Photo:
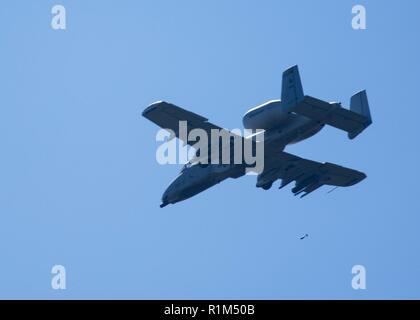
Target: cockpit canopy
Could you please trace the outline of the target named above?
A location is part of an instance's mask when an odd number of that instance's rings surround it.
[[[191,162],[188,162],[184,164],[181,170],[181,173],[184,172],[184,171],[192,166]]]

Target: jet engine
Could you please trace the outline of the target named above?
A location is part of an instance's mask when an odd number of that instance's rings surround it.
[[[243,122],[244,128],[253,130],[260,129],[268,130],[279,126],[285,123],[289,120],[291,116],[287,108],[282,104],[280,100],[273,100],[268,102],[254,108],[248,111],[243,117]]]

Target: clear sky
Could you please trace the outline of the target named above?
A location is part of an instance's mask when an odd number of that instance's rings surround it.
[[[418,193],[419,169],[419,101],[420,48],[418,38],[420,5],[418,1],[285,1],[134,1],[74,0],[48,1],[2,1],[0,19],[0,298],[141,298],[279,299],[287,298],[420,298],[420,218]],[[229,129],[240,128],[243,114],[250,108],[280,96],[282,71],[293,64],[299,65],[305,93],[330,101],[340,101],[348,107],[351,94],[367,88],[374,124],[355,140],[349,141],[345,133],[328,127],[311,139],[288,148],[288,152],[319,161],[329,161],[365,172],[368,178],[356,186],[326,194],[327,186],[303,199],[295,198],[289,189],[264,191],[255,187],[255,177],[249,176],[224,182],[189,200],[159,209],[161,195],[180,169],[179,165],[160,166],[155,159],[157,126],[141,117],[144,107],[157,100],[166,100],[207,117],[214,123]],[[368,289],[355,291],[351,285],[351,268],[358,263],[366,267]],[[56,4],[63,4],[67,11],[67,30],[51,29],[51,7]],[[51,288],[51,267],[58,264],[66,266],[67,290],[58,291]],[[352,6],[360,3],[367,7],[367,30],[352,30]],[[307,232],[310,238],[298,240]]]

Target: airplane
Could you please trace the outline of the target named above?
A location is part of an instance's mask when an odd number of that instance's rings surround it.
[[[361,91],[352,96],[350,102],[350,109],[342,107],[341,103],[324,101],[304,94],[297,64],[283,72],[282,83],[281,100],[273,100],[249,110],[243,117],[244,128],[253,130],[262,129],[264,134],[263,142],[258,140],[258,133],[245,137],[239,136],[241,140],[252,139],[253,144],[264,143],[264,164],[263,171],[258,174],[256,187],[266,190],[270,189],[275,181],[281,180],[280,189],[294,181],[296,185],[292,189],[292,193],[304,197],[325,185],[340,187],[347,187],[355,185],[367,177],[364,173],[328,162],[323,163],[298,157],[284,151],[287,145],[293,144],[309,138],[316,134],[326,125],[346,131],[349,139],[354,139],[369,126],[372,122],[366,91]],[[224,164],[202,163],[198,154],[183,166],[181,172],[165,191],[162,197],[161,208],[188,199],[228,178],[239,178],[246,174],[246,169],[250,166],[245,163],[235,164]],[[204,117],[164,101],[159,101],[150,105],[143,111],[142,115],[162,128],[171,130],[178,139],[184,139],[183,143],[192,146],[191,141],[180,136],[179,121],[186,121],[188,128],[188,132],[196,128],[204,129],[209,135],[212,129],[225,131],[237,138],[235,134],[211,123]]]

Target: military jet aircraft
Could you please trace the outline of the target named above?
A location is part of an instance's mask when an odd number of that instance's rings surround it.
[[[301,158],[283,151],[286,146],[306,139],[318,133],[326,124],[347,132],[349,139],[354,139],[372,123],[366,91],[359,92],[351,97],[350,110],[343,108],[340,103],[323,101],[304,94],[297,65],[283,72],[281,100],[273,100],[249,110],[243,117],[243,124],[246,129],[262,129],[264,133],[264,140],[259,142],[257,134],[239,138],[245,140],[251,138],[254,144],[264,143],[264,170],[258,174],[256,186],[265,190],[270,189],[276,180],[281,180],[280,189],[295,181],[295,185],[292,189],[294,195],[306,196],[324,185],[329,185],[339,187],[346,187],[354,185],[366,178],[365,174],[361,172],[330,163],[322,163]],[[163,194],[161,207],[187,199],[203,191],[228,178],[238,178],[246,174],[247,163],[234,164],[202,164],[198,156],[184,165],[180,173]],[[192,129],[201,128],[210,134],[212,129],[225,130],[237,138],[238,136],[209,122],[208,119],[167,102],[160,101],[152,104],[144,110],[142,115],[162,128],[171,130],[177,138],[184,139],[184,143],[192,145],[191,141],[180,136],[179,121],[186,121],[189,133]]]

